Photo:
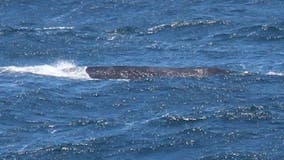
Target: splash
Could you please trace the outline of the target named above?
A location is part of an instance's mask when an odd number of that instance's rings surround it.
[[[274,76],[284,76],[284,73],[279,72],[275,72],[271,71],[267,73],[267,75]]]
[[[22,73],[29,73],[39,75],[47,76],[60,77],[74,79],[90,80],[91,79],[87,73],[86,71],[86,67],[77,66],[74,64],[70,62],[66,61],[59,61],[55,63],[50,65],[44,64],[45,65],[25,66],[12,66],[0,67],[0,72]]]

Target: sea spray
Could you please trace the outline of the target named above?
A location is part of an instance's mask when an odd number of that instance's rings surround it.
[[[266,75],[275,76],[284,76],[284,73],[280,72],[269,71]]]
[[[48,64],[29,66],[10,66],[0,67],[0,72],[5,72],[24,73],[30,73],[38,75],[49,76],[57,77],[61,77],[73,79],[78,79],[89,80],[90,78],[86,72],[86,67],[84,66],[78,66],[68,61],[56,61],[58,62],[52,64]]]

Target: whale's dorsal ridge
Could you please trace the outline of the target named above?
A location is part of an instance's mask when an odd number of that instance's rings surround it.
[[[182,68],[160,67],[138,66],[96,66],[94,67],[88,67],[87,66],[86,71],[91,78],[98,79],[138,79],[145,78],[166,77],[203,77],[215,75],[220,74],[227,74],[231,73],[230,71],[215,67],[190,67],[186,68],[186,67]]]

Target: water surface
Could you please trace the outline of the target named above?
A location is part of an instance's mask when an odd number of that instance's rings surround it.
[[[0,3],[0,159],[154,159],[199,159],[203,160],[220,159],[283,159],[284,135],[284,85],[283,81],[284,69],[284,2],[280,0],[252,0],[230,1],[218,0],[162,1],[134,0],[80,1],[76,0],[56,1],[41,1],[5,0]],[[85,72],[85,66],[112,65],[175,67],[216,67],[239,72],[232,75],[219,75],[200,78],[163,78],[128,80],[91,80]]]

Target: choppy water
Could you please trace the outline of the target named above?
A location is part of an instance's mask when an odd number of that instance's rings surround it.
[[[204,160],[219,159],[280,159],[284,157],[284,61],[284,2],[280,0],[244,0],[238,1],[212,0],[168,1],[128,0],[86,1],[69,0],[65,1],[39,1],[5,0],[0,2],[0,159],[200,159]],[[211,76],[203,78],[161,78],[133,80],[91,80],[85,72],[85,67],[97,65],[122,65],[184,67],[216,67],[236,71],[240,74]]]

